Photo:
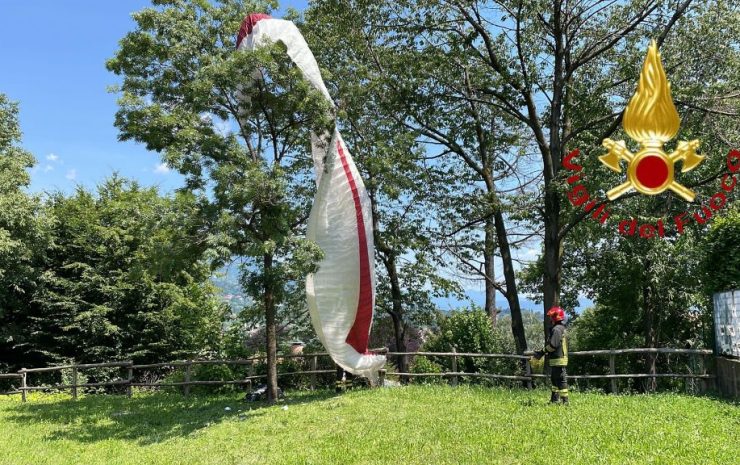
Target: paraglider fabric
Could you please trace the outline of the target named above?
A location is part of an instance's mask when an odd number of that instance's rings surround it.
[[[306,285],[307,299],[313,325],[321,342],[337,364],[351,373],[377,380],[377,371],[385,364],[385,357],[368,353],[368,341],[372,320],[375,296],[374,249],[370,199],[354,162],[337,128],[330,134],[312,134],[312,156],[314,163],[317,190],[308,222],[307,237],[317,243],[325,254],[317,272],[307,277]],[[292,22],[273,18],[263,14],[250,14],[244,20],[237,39],[237,49],[250,49],[279,41],[285,45],[288,55],[305,77],[333,106],[333,102],[321,76],[318,65],[303,36]]]

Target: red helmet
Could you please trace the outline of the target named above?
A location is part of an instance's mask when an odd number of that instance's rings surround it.
[[[546,316],[550,317],[553,322],[559,322],[564,320],[565,318],[565,314],[562,308],[557,306],[554,306],[549,309]]]

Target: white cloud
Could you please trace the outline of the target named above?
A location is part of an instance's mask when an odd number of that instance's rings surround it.
[[[47,164],[46,166],[45,164],[43,171],[45,172],[49,172],[53,170],[55,168],[52,166]]]
[[[168,174],[171,170],[169,166],[165,163],[161,163],[157,165],[156,165],[154,170],[153,171],[154,173],[161,174]]]
[[[75,169],[71,169],[69,170],[68,170],[65,176],[65,178],[69,180],[73,180],[76,179],[77,173]]]
[[[52,162],[55,162],[59,160],[59,156],[53,153],[50,153],[50,154],[46,156],[46,160],[48,160]]]

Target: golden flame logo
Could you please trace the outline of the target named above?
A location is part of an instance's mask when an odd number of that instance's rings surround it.
[[[672,100],[669,83],[666,76],[655,41],[650,44],[640,76],[636,92],[632,97],[624,113],[623,124],[626,133],[642,147],[635,155],[628,150],[624,141],[616,141],[606,138],[601,144],[610,151],[606,155],[600,156],[600,161],[612,170],[621,173],[620,159],[628,162],[627,171],[628,181],[606,192],[609,200],[613,200],[633,189],[648,195],[657,195],[669,189],[689,202],[693,201],[697,194],[674,180],[674,166],[676,161],[682,161],[682,172],[690,171],[700,164],[706,157],[695,154],[700,140],[680,141],[674,153],[668,154],[663,150],[663,144],[675,137],[679,130],[680,119]]]

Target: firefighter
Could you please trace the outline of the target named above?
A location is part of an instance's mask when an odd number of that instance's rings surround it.
[[[551,369],[551,403],[556,403],[561,400],[563,404],[568,404],[568,390],[566,369],[568,361],[568,351],[566,330],[564,324],[565,314],[562,308],[556,306],[548,309],[547,316],[551,318],[552,326],[548,340],[544,348],[535,352],[535,358],[540,359],[543,355],[547,354],[548,358],[548,363]]]

